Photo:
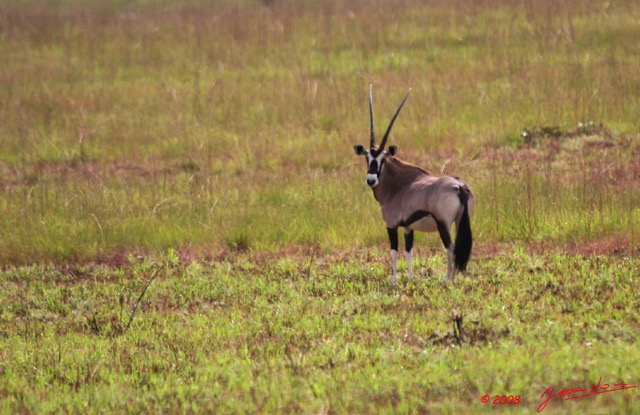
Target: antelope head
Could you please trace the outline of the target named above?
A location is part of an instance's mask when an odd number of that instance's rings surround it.
[[[367,165],[367,175],[366,184],[372,188],[377,187],[384,162],[387,157],[395,155],[397,151],[397,146],[391,145],[386,152],[385,147],[392,128],[396,119],[407,99],[411,90],[409,90],[396,111],[389,125],[379,146],[376,148],[375,141],[374,114],[373,108],[372,85],[370,85],[369,98],[370,120],[371,124],[370,149],[367,151],[363,145],[354,145],[355,154],[365,157]]]

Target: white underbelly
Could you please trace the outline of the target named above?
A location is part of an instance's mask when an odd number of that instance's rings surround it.
[[[417,221],[406,227],[408,229],[416,231],[429,232],[434,232],[438,229],[435,221],[431,215],[429,215]]]

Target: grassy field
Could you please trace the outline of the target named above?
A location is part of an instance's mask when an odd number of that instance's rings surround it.
[[[200,412],[253,413],[534,413],[546,388],[581,388],[598,383],[640,384],[638,297],[640,198],[640,5],[635,1],[366,1],[314,0],[126,1],[6,1],[0,4],[0,405],[2,413]],[[386,234],[377,204],[364,183],[366,171],[351,146],[368,142],[368,84],[373,83],[378,129],[383,129],[408,87],[414,89],[390,137],[402,157],[435,173],[461,176],[475,189],[478,201],[471,220],[476,244],[467,276],[443,287],[446,260],[436,235],[417,235],[417,280],[389,286]],[[640,413],[640,392],[634,388],[572,400],[554,397],[542,413]],[[482,404],[483,395],[521,397],[511,405]]]
[[[176,413],[479,413],[534,413],[543,401],[542,394],[550,386],[558,393],[563,389],[585,387],[599,383],[637,385],[640,362],[637,345],[640,322],[637,312],[639,259],[550,254],[532,256],[519,249],[494,257],[477,258],[468,276],[449,286],[442,286],[445,256],[440,254],[420,261],[416,269],[423,275],[432,271],[436,276],[388,286],[387,262],[364,256],[329,258],[310,251],[294,255],[238,254],[211,262],[182,261],[174,251],[152,261],[132,258],[130,266],[115,269],[107,266],[27,267],[3,271],[1,281],[3,290],[0,335],[0,407],[4,413]],[[555,397],[544,411],[553,414],[594,413],[638,413],[638,388],[570,401]],[[497,395],[519,397],[519,403],[497,407],[491,403]],[[492,398],[488,405],[480,402],[485,393]]]

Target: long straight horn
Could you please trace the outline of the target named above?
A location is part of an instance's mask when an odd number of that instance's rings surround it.
[[[373,105],[372,88],[372,84],[370,84],[369,99],[370,117],[371,127],[370,148],[374,148],[375,146],[375,138],[374,117]]]
[[[407,99],[411,91],[411,87],[409,90],[396,111],[388,127],[386,132],[380,145],[379,150],[384,150],[387,140],[390,134],[392,128],[396,119]]]

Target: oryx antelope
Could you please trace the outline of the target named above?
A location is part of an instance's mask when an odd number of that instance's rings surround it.
[[[410,90],[400,104],[393,117],[379,146],[375,146],[375,136],[372,86],[369,88],[369,103],[371,127],[370,149],[366,150],[362,145],[354,145],[355,153],[366,158],[367,172],[366,184],[372,188],[374,196],[381,206],[383,219],[386,223],[391,249],[390,253],[392,270],[391,281],[395,283],[398,251],[398,227],[404,227],[405,251],[409,279],[413,277],[412,263],[414,231],[433,232],[437,230],[448,254],[447,277],[449,281],[453,281],[456,270],[465,270],[472,248],[472,237],[469,214],[475,202],[474,194],[467,184],[458,178],[450,176],[438,177],[432,175],[420,167],[403,161],[396,157],[397,146],[391,145],[386,152],[385,147],[394,123],[409,95]],[[450,234],[451,224],[456,223],[456,240],[453,244]]]

